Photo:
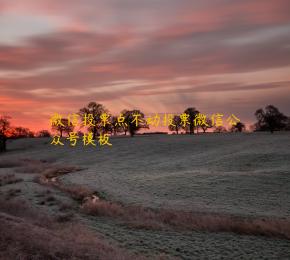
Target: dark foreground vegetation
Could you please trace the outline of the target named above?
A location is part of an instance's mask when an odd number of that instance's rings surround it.
[[[143,258],[131,255],[121,249],[104,242],[102,238],[98,237],[83,226],[74,222],[64,222],[59,218],[53,218],[35,211],[22,201],[19,200],[5,201],[1,199],[0,202],[0,259],[121,259],[143,259]]]

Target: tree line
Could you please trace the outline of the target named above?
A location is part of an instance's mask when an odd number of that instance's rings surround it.
[[[112,135],[122,134],[127,135],[128,132],[132,138],[140,129],[149,129],[149,126],[146,122],[144,113],[139,110],[122,110],[120,114],[124,117],[121,125],[117,116],[109,116],[109,124],[102,125],[101,119],[101,115],[105,113],[109,114],[109,111],[101,104],[94,102],[90,102],[88,105],[80,109],[77,113],[79,116],[92,115],[92,125],[85,129],[93,133],[93,137],[94,139],[102,133],[108,133]],[[184,125],[182,122],[180,115],[174,115],[172,119],[172,124],[168,126],[168,130],[178,134],[183,130],[187,134],[191,134],[192,135],[201,131],[204,133],[209,129],[213,128],[213,132],[243,132],[246,128],[244,123],[240,122],[228,129],[222,126],[215,127],[210,119],[206,118],[206,124],[198,125],[194,125],[194,120],[200,112],[195,107],[191,107],[184,110],[184,112],[188,117],[188,124]],[[278,108],[272,105],[267,105],[264,110],[261,108],[255,111],[255,115],[257,122],[249,128],[253,131],[269,131],[271,132],[284,130],[289,132],[290,128],[290,117],[287,116],[280,112]],[[35,133],[26,128],[20,126],[16,127],[11,126],[10,117],[4,116],[0,116],[0,152],[6,151],[6,143],[7,139],[12,139],[32,137],[50,137],[51,135],[50,131],[44,130]],[[64,133],[67,134],[74,130],[74,126],[70,125],[68,118],[61,118],[61,125],[54,125],[51,130],[58,133],[62,137]],[[139,114],[140,123],[137,126],[133,121],[133,114]],[[80,136],[82,133],[80,130],[79,132]]]

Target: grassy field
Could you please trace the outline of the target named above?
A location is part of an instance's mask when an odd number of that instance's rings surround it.
[[[101,241],[114,248],[115,252],[122,252],[124,259],[139,257],[159,258],[206,259],[290,259],[290,232],[289,228],[290,210],[290,133],[258,133],[246,134],[209,134],[193,136],[185,135],[160,135],[111,138],[112,147],[84,147],[80,145],[73,148],[68,146],[56,147],[50,145],[50,139],[25,139],[8,142],[9,152],[0,156],[1,199],[6,202],[26,201],[32,210],[50,217],[58,223],[81,225],[95,236],[102,237]],[[0,207],[2,214],[18,215],[7,211],[7,206]],[[92,195],[98,196],[98,202],[93,201]],[[106,251],[99,256],[106,258]],[[27,216],[16,216],[23,219]]]

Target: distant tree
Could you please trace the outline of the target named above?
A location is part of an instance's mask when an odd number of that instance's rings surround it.
[[[255,125],[256,125],[256,130],[259,131],[269,131],[272,133],[275,131],[283,130],[286,127],[288,118],[282,113],[276,107],[272,105],[268,105],[265,109],[266,110],[260,109],[258,109],[255,113],[255,115],[258,121]]]
[[[47,130],[41,130],[35,135],[38,137],[43,138],[47,137],[51,137],[51,135],[49,131]]]
[[[207,118],[206,119],[206,124],[201,124],[200,126],[202,129],[204,134],[207,130],[208,129],[213,128],[214,127],[211,119]]]
[[[138,131],[143,128],[149,128],[145,120],[145,115],[139,110],[133,110],[129,111],[127,110],[122,112],[124,112],[124,118],[125,118],[124,122],[127,126],[127,130],[129,131],[131,137],[133,137],[136,133]],[[126,132],[125,133],[126,135]]]
[[[118,123],[118,117],[116,116],[111,116],[110,120],[111,126],[111,130],[114,135],[118,135],[116,134],[125,130],[123,126],[122,125]]]
[[[290,117],[288,117],[287,120],[285,128],[286,131],[290,131]]]
[[[197,108],[192,107],[188,108],[183,112],[189,115],[188,120],[189,124],[188,124],[184,127],[182,128],[184,128],[187,133],[189,129],[189,134],[194,134],[194,128],[195,128],[194,124],[194,120],[196,116],[199,112],[199,111],[195,109]]]
[[[84,136],[84,133],[82,131],[78,130],[77,132],[77,136],[82,137]]]
[[[225,127],[221,126],[217,127],[215,127],[214,132],[217,133],[226,133],[227,131],[227,129]]]
[[[251,124],[249,127],[249,131],[251,132],[255,132],[256,130],[256,125],[255,124]]]
[[[180,116],[176,115],[173,117],[172,124],[169,125],[168,128],[170,131],[175,131],[176,133],[177,134],[178,134],[180,129],[182,128],[182,124]]]
[[[232,132],[241,132],[245,130],[246,128],[244,123],[240,122],[236,123],[238,124],[232,126],[230,130]]]
[[[52,126],[52,130],[58,132],[61,138],[63,135],[63,133],[66,133],[67,135],[74,130],[74,126],[73,126],[70,124],[68,119],[67,118],[63,118],[60,120],[61,124],[55,125]]]
[[[121,128],[120,131],[125,133],[123,134],[126,135],[127,135],[127,133],[129,130],[129,123],[128,125],[129,118],[128,114],[130,114],[130,111],[125,109],[121,111],[120,116],[124,117],[125,118],[124,123],[121,124]]]
[[[99,132],[103,134],[105,133],[110,134],[114,133],[113,132],[113,125],[111,121],[112,120],[111,115],[108,119],[108,124],[107,122],[104,126],[104,124],[100,124],[99,128]]]
[[[101,127],[101,121],[100,116],[105,113],[108,113],[108,110],[101,104],[99,104],[95,102],[90,102],[86,107],[82,108],[79,111],[79,113],[84,119],[85,115],[91,114],[92,116],[92,126],[88,127],[88,130],[92,132],[93,134],[93,139],[95,139],[97,135],[101,134],[100,133]]]
[[[21,127],[14,127],[13,129],[12,127],[11,134],[11,138],[29,138],[34,137],[34,133],[27,128]]]
[[[9,131],[11,130],[10,121],[9,122],[10,117],[6,116],[1,116],[0,119],[0,152],[2,152],[6,151],[6,142],[8,138]]]

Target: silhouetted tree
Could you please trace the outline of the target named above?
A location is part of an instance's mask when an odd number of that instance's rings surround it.
[[[290,117],[288,117],[286,121],[285,131],[286,129],[286,131],[290,131]]]
[[[188,124],[184,127],[182,127],[186,130],[184,131],[188,132],[188,129],[190,134],[194,134],[194,128],[195,128],[194,124],[194,120],[196,116],[199,112],[199,111],[195,109],[197,108],[192,107],[188,108],[183,112],[189,115],[188,120],[189,124]]]
[[[99,128],[98,128],[102,134],[106,133],[111,134],[113,133],[113,128],[114,130],[112,122],[112,118],[111,115],[108,119],[108,124],[107,122],[104,126],[104,124],[100,124]]]
[[[101,127],[101,121],[100,116],[104,113],[108,113],[108,112],[102,104],[99,104],[95,102],[91,102],[85,107],[80,109],[79,113],[82,118],[84,118],[86,114],[91,114],[92,116],[92,122],[93,126],[88,127],[88,130],[92,132],[93,134],[93,138],[95,139],[97,135],[101,134],[99,132],[99,131]]]
[[[208,129],[209,129],[213,127],[212,120],[208,118],[206,118],[205,122],[206,120],[206,126],[205,124],[201,124],[200,126],[202,129],[204,134],[207,130]]]
[[[129,111],[125,110],[127,111],[122,111],[125,113],[123,114],[125,118],[124,122],[127,126],[129,128],[127,128],[129,132],[131,137],[133,137],[136,133],[138,131],[143,128],[149,128],[145,120],[145,115],[139,110],[133,110]]]
[[[245,130],[245,128],[246,128],[244,123],[240,122],[239,121],[236,125],[232,126],[230,130],[232,131],[230,132],[241,132]]]
[[[214,132],[217,133],[226,133],[227,131],[227,129],[225,127],[221,126],[217,127],[216,126]]]
[[[0,119],[0,152],[2,152],[6,151],[6,143],[8,136],[9,131],[11,130],[10,127],[10,120],[9,122],[10,117],[6,116],[1,116]]]
[[[285,129],[287,122],[287,116],[286,116],[282,113],[276,107],[272,105],[268,105],[265,109],[266,110],[260,109],[258,109],[255,113],[255,115],[258,121],[255,125],[256,125],[256,130],[259,131],[269,131],[272,133],[275,131],[277,131]]]
[[[182,124],[180,116],[176,115],[175,115],[172,120],[172,124],[168,126],[168,129],[171,131],[175,131],[176,133],[177,134],[178,134],[180,129],[182,128]]]
[[[43,138],[47,137],[51,137],[51,135],[49,131],[47,130],[41,130],[35,135],[38,137]]]
[[[61,138],[63,135],[63,133],[69,134],[68,133],[73,131],[75,127],[70,124],[68,119],[67,118],[63,118],[60,120],[61,124],[55,125],[52,126],[52,130],[58,132]]]
[[[77,136],[82,137],[84,136],[84,133],[82,131],[78,130],[77,132]]]
[[[124,133],[124,135],[127,135],[127,133],[129,130],[129,124],[127,122],[129,119],[129,117],[125,115],[127,115],[131,112],[130,111],[125,109],[121,111],[120,116],[126,117],[125,118],[124,124],[121,124],[121,131],[125,132]]]
[[[116,116],[112,116],[110,119],[111,126],[111,130],[114,135],[117,135],[118,132],[121,132],[125,130],[123,126],[122,125],[118,123],[118,117]]]
[[[11,138],[29,138],[34,137],[34,133],[27,128],[21,127],[14,127],[13,129],[12,127],[11,134]]]

